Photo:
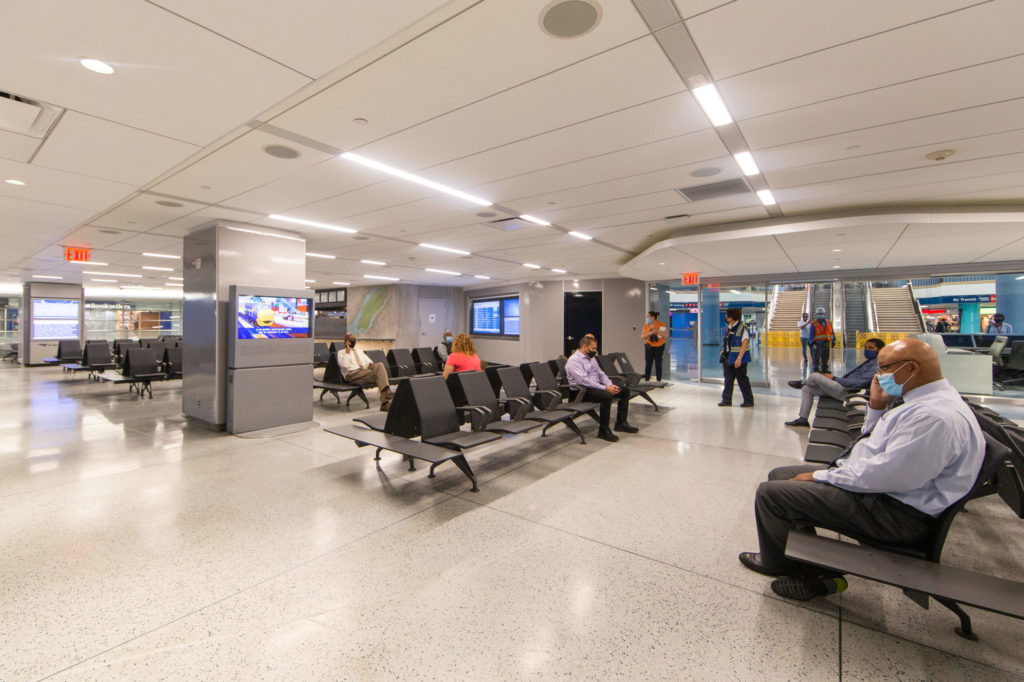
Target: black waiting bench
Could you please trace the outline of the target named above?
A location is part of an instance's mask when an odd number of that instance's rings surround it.
[[[340,393],[350,393],[345,404],[347,408],[354,397],[359,397],[368,409],[369,402],[364,390],[375,386],[375,384],[352,384],[344,381],[336,353],[330,353],[326,368],[322,379],[313,381],[313,388],[321,391],[319,398],[321,402],[326,394],[331,393],[340,405]]]

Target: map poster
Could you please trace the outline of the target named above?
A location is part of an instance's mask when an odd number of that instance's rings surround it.
[[[380,285],[369,287],[349,287],[348,292],[348,330],[358,338],[375,339],[394,339],[397,334],[397,303],[394,285]]]

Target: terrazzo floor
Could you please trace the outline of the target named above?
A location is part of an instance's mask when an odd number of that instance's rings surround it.
[[[981,641],[971,643],[953,634],[954,617],[940,607],[924,611],[893,588],[852,578],[847,593],[807,603],[790,603],[771,594],[767,580],[739,566],[737,552],[756,549],[752,494],[771,468],[799,461],[808,432],[781,426],[798,408],[796,395],[759,393],[755,410],[716,407],[720,387],[681,382],[656,394],[661,413],[635,400],[630,419],[641,431],[612,445],[596,439],[594,423],[585,423],[586,446],[565,429],[514,437],[472,452],[468,458],[481,483],[477,494],[453,465],[442,465],[435,480],[386,453],[378,471],[371,452],[316,428],[268,439],[242,439],[192,426],[180,414],[180,390],[174,383],[154,386],[154,399],[139,399],[122,388],[64,376],[59,369],[0,367],[0,680],[485,680],[565,678],[645,680],[1024,679],[1024,622],[969,608]],[[958,520],[947,544],[947,562],[1018,579],[1024,574],[1024,527],[999,500],[984,499]],[[365,411],[316,402],[313,417],[324,427],[342,425]]]

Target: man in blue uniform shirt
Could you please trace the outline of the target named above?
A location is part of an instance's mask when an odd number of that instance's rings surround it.
[[[820,570],[785,558],[785,546],[790,529],[826,528],[855,539],[908,547],[924,541],[934,529],[937,517],[971,490],[983,462],[985,447],[983,434],[969,407],[941,374],[938,356],[928,344],[916,339],[904,339],[884,347],[878,357],[879,371],[871,385],[870,401],[861,439],[832,465],[805,465],[775,468],[756,491],[755,512],[760,548],[760,553],[744,552],[738,557],[745,567],[769,576],[792,576],[773,581],[772,590],[781,596],[803,600],[844,590],[847,582],[840,576],[822,576]],[[904,403],[887,411],[891,403],[902,395]]]
[[[869,387],[878,369],[877,358],[878,353],[885,345],[881,339],[873,338],[865,341],[863,350],[865,361],[842,377],[836,377],[829,373],[811,373],[804,382],[790,380],[789,385],[802,390],[802,400],[798,418],[784,423],[789,426],[809,427],[808,417],[815,397],[829,396],[838,400],[846,400],[849,389],[863,389]]]

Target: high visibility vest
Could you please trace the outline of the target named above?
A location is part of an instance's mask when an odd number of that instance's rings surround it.
[[[659,321],[655,321],[652,328],[652,324],[645,324],[642,331],[645,334],[654,331],[658,332],[659,334],[664,333],[667,329],[666,323]],[[664,345],[667,339],[667,333],[665,337],[657,336],[644,338],[644,342],[651,347],[660,347]]]
[[[833,328],[827,320],[823,322],[815,320],[813,324],[813,339],[815,342],[820,341],[831,341],[834,336]]]

